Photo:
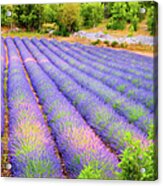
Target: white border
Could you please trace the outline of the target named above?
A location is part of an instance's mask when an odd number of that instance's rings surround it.
[[[0,178],[0,185],[11,186],[27,186],[31,185],[38,186],[59,186],[57,185],[66,186],[70,186],[74,185],[81,186],[83,185],[88,186],[107,186],[105,185],[113,186],[111,185],[117,186],[122,185],[120,186],[137,185],[142,186],[159,185],[163,185],[163,180],[162,176],[163,170],[163,164],[162,160],[163,154],[163,148],[161,144],[163,140],[163,130],[162,132],[163,126],[163,115],[161,112],[163,109],[163,99],[161,95],[163,95],[163,49],[162,45],[163,41],[162,35],[163,31],[163,24],[161,24],[163,17],[163,0],[156,0],[159,4],[159,180],[158,180],[154,182],[147,182],[127,181],[119,181],[87,180],[71,180],[51,179],[32,179],[26,178],[28,179],[18,178]],[[87,2],[98,1],[96,0],[59,0],[23,0],[19,1],[11,0],[0,0],[0,4],[23,4],[38,3],[36,4],[43,3],[50,3],[75,2]],[[112,1],[117,2],[120,0],[99,0],[103,2],[106,1]],[[124,1],[126,0],[121,0]]]

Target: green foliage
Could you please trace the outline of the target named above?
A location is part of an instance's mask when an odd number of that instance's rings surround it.
[[[131,26],[133,31],[137,31],[139,21],[140,21],[139,17],[140,13],[140,6],[139,2],[128,2],[128,8],[129,10],[127,14],[127,21],[131,23]]]
[[[127,4],[124,2],[116,2],[118,3],[114,3],[111,9],[111,12],[112,16],[109,20],[108,24],[107,25],[107,29],[120,30],[126,29],[125,28],[126,24],[127,8]]]
[[[134,26],[131,24],[129,28],[129,32],[128,37],[132,37],[133,35],[134,30]]]
[[[105,44],[108,46],[110,46],[110,42],[107,40],[105,40],[104,43]]]
[[[119,85],[119,87],[118,85],[116,89],[121,92],[124,92],[125,88],[125,85]]]
[[[62,4],[64,5],[60,6],[59,11],[57,17],[58,22],[61,33],[61,34],[65,35],[67,31],[68,32],[71,33],[71,32],[78,31],[81,25],[82,20],[80,14],[80,4],[70,3],[68,4]]]
[[[137,79],[133,79],[132,82],[133,84],[137,85],[139,82],[139,80]]]
[[[128,118],[129,116],[129,121],[132,122],[133,122],[137,121],[140,117],[144,115],[144,113],[143,109],[139,108],[135,108],[131,106],[131,107],[128,108],[129,114]]]
[[[115,2],[104,2],[104,17],[107,18],[111,17],[112,15],[111,10],[114,3]]]
[[[152,5],[152,6],[148,8],[147,17],[147,23],[148,29],[151,35],[156,35],[157,33],[157,27],[158,21],[157,8],[158,10],[157,4],[156,4]]]
[[[52,165],[48,162],[44,160],[40,160],[34,159],[35,160],[28,159],[27,166],[24,167],[25,171],[25,177],[33,178],[37,171],[37,175],[39,175],[39,177],[43,177],[45,173],[48,173],[47,176],[51,176],[49,175],[54,174],[54,171],[52,171]]]
[[[13,18],[13,6],[11,5],[2,5],[1,8],[1,25],[4,26],[10,26],[10,24],[14,21]],[[7,11],[11,11],[12,15],[11,13],[11,16],[7,16]]]
[[[147,143],[146,145],[141,142],[137,140],[133,140],[133,139],[130,133],[126,133],[126,140],[128,144],[128,146],[120,156],[121,160],[121,161],[119,164],[119,169],[120,167],[122,171],[119,173],[117,173],[119,179],[126,180],[143,180],[141,181],[150,180],[156,180],[157,178],[158,171],[157,168],[157,159],[155,151],[155,145],[151,140],[148,145]]]
[[[118,46],[118,42],[117,41],[113,41],[111,44],[112,47],[114,47]]]
[[[127,48],[127,43],[121,43],[120,46],[122,48]]]
[[[126,2],[128,3],[122,2],[116,2],[118,3],[114,3],[111,7],[111,18],[109,18],[109,21],[106,27],[108,28],[106,29],[121,30],[125,29],[126,25],[127,22],[131,23],[131,28],[135,31],[137,30],[138,26],[138,22],[140,21],[139,16],[140,4],[137,2]]]
[[[149,125],[148,134],[148,139],[151,140],[155,139],[155,128],[153,124],[151,124]]]
[[[114,105],[112,105],[114,109],[116,109],[120,107],[122,103],[120,99],[119,101],[118,99],[114,101],[116,102],[112,104]]]
[[[97,45],[100,44],[101,41],[99,39],[90,43],[93,45]]]
[[[13,19],[14,19],[16,24],[21,27],[25,28],[29,31],[33,29],[37,29],[39,30],[41,28],[42,20],[41,18],[43,13],[43,5],[33,4],[27,4],[25,5],[13,5]]]
[[[85,165],[83,169],[82,171],[81,169],[80,175],[79,173],[78,179],[101,179],[103,178],[102,171],[101,169],[98,169],[98,163],[96,160],[95,162],[91,162],[88,166]]]
[[[115,21],[113,17],[112,16],[109,20],[109,22],[106,26],[107,29],[120,30],[124,30],[126,25],[126,21],[125,20],[121,20],[115,19]]]
[[[44,7],[43,11],[43,15],[42,18],[44,23],[50,23],[57,22],[58,10],[59,12],[59,7],[63,5],[60,4],[45,4]]]
[[[135,15],[134,15],[130,22],[131,22],[132,27],[133,25],[133,30],[136,31],[137,31],[138,27],[139,18]]]
[[[147,18],[148,29],[151,35],[155,35],[157,31],[157,3],[153,2],[115,2],[105,2],[103,3],[99,2],[94,3],[81,3],[47,4],[43,5],[43,4],[10,5],[1,5],[1,22],[2,26],[7,26],[12,28],[12,25],[18,27],[23,30],[31,31],[47,32],[47,30],[41,27],[42,25],[51,23],[57,25],[58,29],[54,28],[53,29],[57,35],[69,36],[70,33],[80,30],[81,26],[88,27],[88,28],[97,26],[104,18],[108,18],[108,22],[106,26],[107,29],[122,30],[126,28],[126,24],[129,23],[130,25],[129,32],[128,36],[132,36],[134,32],[138,29],[138,24],[142,19]],[[140,13],[140,8],[145,8],[147,11],[143,14]],[[6,14],[8,10],[12,12],[12,15],[8,17]]]
[[[83,25],[89,27],[94,27],[98,25],[102,20],[104,17],[104,5],[102,3],[98,2],[94,3],[85,3],[81,4],[81,15],[83,18]]]

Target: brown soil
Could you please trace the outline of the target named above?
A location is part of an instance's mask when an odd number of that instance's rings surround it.
[[[4,83],[4,92],[5,108],[5,113],[4,120],[5,118],[4,129],[4,133],[2,137],[1,138],[3,145],[3,152],[1,162],[1,176],[4,177],[11,177],[12,175],[11,176],[11,171],[5,167],[8,165],[6,164],[10,164],[9,149],[8,149],[9,133],[9,121],[8,108],[7,91],[7,80],[8,74],[5,74]],[[7,48],[5,45],[6,53],[6,67],[8,70],[8,61]]]

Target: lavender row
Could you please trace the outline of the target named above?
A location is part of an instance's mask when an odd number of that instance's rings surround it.
[[[116,68],[120,68],[125,71],[129,73],[135,74],[139,74],[143,76],[143,73],[151,73],[151,69],[153,68],[149,68],[149,66],[153,67],[150,64],[148,65],[139,60],[139,64],[135,63],[133,63],[133,59],[126,56],[127,57],[123,57],[123,54],[122,56],[121,52],[115,50],[113,51],[106,51],[102,50],[105,48],[97,47],[85,46],[79,43],[71,44],[67,42],[62,42],[65,46],[69,46],[77,50],[82,50],[82,53],[88,57],[93,58],[97,58],[99,59],[98,62],[104,63],[104,64],[109,61],[112,61],[113,63],[112,65]],[[126,69],[124,68],[124,64],[128,66],[130,68]],[[147,77],[147,79],[149,78],[151,77]]]
[[[63,177],[62,173],[60,160],[57,155],[55,151],[56,147],[48,129],[48,128],[43,119],[42,114],[37,105],[35,98],[27,80],[24,71],[23,66],[21,63],[19,55],[15,46],[11,38],[5,39],[8,50],[9,65],[8,84],[8,90],[9,124],[9,132],[10,130],[9,139],[9,154],[11,161],[12,167],[11,171],[13,177],[59,177],[59,178]]]
[[[157,73],[154,73],[155,66],[155,61],[157,61],[157,56],[151,57],[145,56],[128,51],[123,50],[121,51],[117,51],[112,49],[104,48],[106,47],[100,48],[98,47],[84,46],[78,43],[77,43],[74,45],[77,50],[79,50],[83,51],[84,47],[93,49],[93,56],[97,56],[97,58],[99,58],[98,54],[102,52],[100,58],[104,58],[107,64],[108,60],[114,62],[116,66],[116,68],[118,68],[117,64],[119,65],[119,69],[120,68],[127,72],[130,72],[131,74],[140,75],[146,79],[147,80],[152,80],[157,78]],[[90,54],[90,50],[89,52],[85,54],[88,55]],[[66,45],[71,45],[68,43],[66,43]],[[106,51],[104,54],[103,52],[106,50]],[[100,59],[99,62],[101,61]],[[125,69],[126,67],[126,71]]]
[[[51,63],[42,53],[38,51],[38,49],[27,40],[24,40],[25,43],[32,53],[33,53],[42,69],[46,72],[57,85],[63,93],[72,103],[87,121],[88,124],[95,130],[98,135],[102,137],[103,141],[110,144],[110,146],[118,152],[122,152],[126,146],[126,141],[124,140],[126,132],[130,132],[134,138],[138,139],[142,141],[145,140],[144,134],[139,130],[132,125],[130,125],[123,120],[123,118],[119,117],[113,110],[104,104],[95,96],[87,90],[79,85],[68,76],[62,72],[57,68],[51,64]]]
[[[148,63],[148,67],[146,63],[144,63],[144,61],[137,58],[137,60],[133,58],[128,54],[130,53],[123,54],[122,51],[110,49],[103,47],[86,46],[79,43],[71,44],[67,42],[61,42],[65,45],[69,45],[76,48],[77,50],[86,49],[83,51],[87,53],[85,54],[93,54],[92,58],[94,56],[101,58],[105,60],[112,60],[118,64],[123,67],[122,65],[126,64],[130,67],[134,69],[137,69],[138,71],[151,72],[151,68],[149,68],[149,66],[151,67],[152,67],[152,63]],[[128,59],[130,59],[130,63],[128,63]],[[97,52],[98,50],[98,54]],[[140,62],[141,60],[141,64]]]
[[[85,52],[90,54],[90,53],[98,57],[98,58],[100,57],[103,59],[108,60],[112,60],[120,65],[123,65],[125,62],[130,67],[138,68],[138,71],[151,72],[153,65],[153,61],[151,57],[147,57],[145,56],[139,57],[139,55],[134,53],[130,54],[129,52],[121,51],[117,51],[112,49],[95,47],[89,46],[85,46],[79,43],[77,43],[74,45],[78,48],[80,48],[84,49]],[[128,61],[130,58],[130,63],[128,63]]]
[[[4,46],[4,41],[2,37],[1,40],[1,136],[3,136],[4,132],[4,125],[5,121],[4,117],[5,113],[5,107],[4,92],[4,81],[5,75],[6,59],[6,54]]]
[[[152,68],[154,66],[153,62],[153,58],[151,57],[146,56],[139,54],[126,50],[120,50],[116,51],[116,50],[105,47],[101,48],[100,49],[101,52],[105,52],[106,55],[109,52],[111,52],[113,56],[118,56],[118,59],[122,59],[125,60],[127,58],[131,58],[132,60],[131,59],[131,64],[135,64],[136,65],[144,67],[143,66],[145,65],[147,69],[148,67],[149,71],[151,67]],[[95,49],[95,47],[91,46],[91,47]],[[139,62],[141,61],[142,63]]]
[[[56,54],[61,55],[64,60],[74,67],[75,67],[80,70],[93,77],[94,77],[115,90],[119,91],[127,97],[139,102],[143,104],[148,108],[149,108],[152,113],[154,109],[153,102],[153,94],[150,92],[146,91],[143,89],[139,89],[135,87],[130,83],[113,75],[110,75],[97,70],[90,66],[90,64],[87,60],[83,60],[82,57],[80,59],[80,55],[74,53],[74,51],[68,50],[68,48],[67,47],[63,47],[59,45],[55,46],[53,46],[53,52],[54,50]],[[44,43],[44,44],[49,45],[48,41],[45,39],[40,40]],[[67,54],[63,55],[59,52],[61,51],[66,51],[65,53]],[[73,57],[76,56],[75,58]]]
[[[32,39],[33,43],[40,48],[43,53],[46,54],[53,63],[55,65],[70,76],[78,83],[88,89],[101,99],[103,102],[108,104],[108,105],[113,107],[118,113],[126,118],[129,122],[133,122],[136,126],[138,125],[143,131],[147,132],[147,126],[142,125],[142,122],[139,126],[138,121],[140,119],[144,116],[146,117],[150,114],[148,110],[146,108],[139,104],[129,100],[118,92],[108,87],[102,83],[100,81],[93,78],[78,70],[71,67],[62,59],[52,52],[38,41],[37,39]],[[48,48],[50,45],[49,43]]]
[[[15,41],[17,45],[24,60],[25,65],[33,85],[41,102],[43,106],[44,112],[46,112],[48,119],[48,123],[52,130],[52,134],[55,136],[58,147],[61,153],[68,173],[71,178],[75,178],[79,175],[81,170],[86,166],[93,164],[97,166],[93,168],[102,170],[101,178],[110,179],[115,179],[115,172],[119,170],[117,166],[118,162],[117,158],[109,149],[105,147],[101,140],[97,137],[93,131],[85,122],[81,116],[76,110],[59,91],[55,85],[47,75],[43,72],[34,59],[27,50],[24,45],[20,39],[16,38]],[[48,62],[43,58],[41,52],[39,60],[40,60],[45,64]],[[30,48],[33,54],[37,55],[37,51],[34,48]],[[50,72],[50,68],[48,67],[48,68]]]
[[[118,70],[120,70],[126,73],[127,73],[133,77],[135,77],[134,76],[143,78],[148,81],[151,80],[152,80],[153,76],[152,75],[152,68],[148,68],[150,69],[148,71],[144,65],[140,68],[135,65],[131,65],[130,62],[132,59],[126,57],[125,61],[120,58],[119,60],[118,57],[108,53],[104,55],[105,54],[102,54],[100,55],[98,48],[95,50],[89,49],[89,50],[83,46],[78,48],[78,45],[81,46],[78,44],[75,44],[75,46],[71,46],[76,50],[81,51],[84,56],[86,56],[91,59],[103,64],[107,67],[113,67]],[[84,51],[87,50],[89,51]],[[128,68],[125,67],[127,66]],[[67,43],[66,45],[68,45]],[[123,61],[123,63],[121,62]],[[144,69],[145,67],[145,71]]]
[[[153,84],[152,79],[153,81],[153,77],[151,74],[147,73],[144,75],[144,73],[142,78],[139,74],[138,76],[139,72],[140,71],[136,71],[137,74],[138,75],[127,72],[126,71],[127,67],[122,66],[122,68],[120,68],[119,64],[117,64],[112,61],[105,61],[101,60],[101,57],[99,60],[99,57],[95,57],[89,54],[85,54],[84,49],[81,50],[76,48],[77,47],[73,47],[73,52],[75,51],[79,53],[81,57],[85,60],[89,60],[90,61],[90,65],[95,68],[99,70],[101,70],[108,74],[113,74],[111,75],[117,76],[124,79],[128,81],[135,86],[139,88],[143,88],[147,90],[152,92],[153,90]],[[52,43],[54,44],[58,44],[57,42],[53,40]],[[147,78],[145,80],[144,76]],[[70,45],[69,48],[71,48]],[[121,69],[123,68],[124,70]],[[115,67],[116,65],[116,69]]]

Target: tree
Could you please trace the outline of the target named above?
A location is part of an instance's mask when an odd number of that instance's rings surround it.
[[[117,29],[123,30],[125,28],[127,20],[126,15],[127,17],[127,4],[124,2],[116,2],[118,3],[114,3],[111,9],[111,12],[112,16],[109,20],[108,25],[107,23],[107,28],[110,29],[119,30]]]
[[[58,12],[59,11],[59,7],[63,5],[59,4],[45,4],[43,10],[43,16],[42,18],[44,23],[52,23],[57,22]]]
[[[40,29],[42,22],[43,6],[44,5],[31,4],[29,5],[15,5],[13,6],[14,16],[13,14],[15,21],[16,19],[16,22],[18,26],[26,28],[27,30],[36,29]]]
[[[59,25],[61,30],[64,30],[71,33],[71,32],[78,31],[80,27],[81,23],[82,19],[81,21],[80,10],[80,4],[73,3],[69,3],[67,4],[63,4],[63,5],[59,7],[59,9],[57,17],[57,21]]]
[[[94,27],[98,25],[102,20],[104,17],[104,4],[100,3],[96,2],[98,3],[85,3],[81,4],[81,14],[83,18],[83,22],[84,26],[91,27],[93,26]]]
[[[12,16],[13,12],[13,6],[11,5],[2,5],[1,8],[1,25],[4,26],[8,26],[12,23],[10,22],[13,22],[13,14]],[[11,11],[12,15],[11,13],[11,16],[7,16],[7,11]]]
[[[158,9],[157,3],[153,2],[156,4],[150,5],[152,6],[148,8],[147,13],[147,23],[148,29],[151,35],[156,35],[157,33],[158,27],[157,29],[158,21],[158,17],[157,10],[158,12],[157,8]]]
[[[104,2],[104,17],[107,18],[111,17],[112,13],[111,15],[111,10],[114,3],[115,2]]]
[[[137,31],[138,24],[140,20],[140,6],[139,2],[128,2],[128,11],[126,19],[129,20],[127,21],[131,23],[131,24],[130,28],[133,28],[134,31]]]

